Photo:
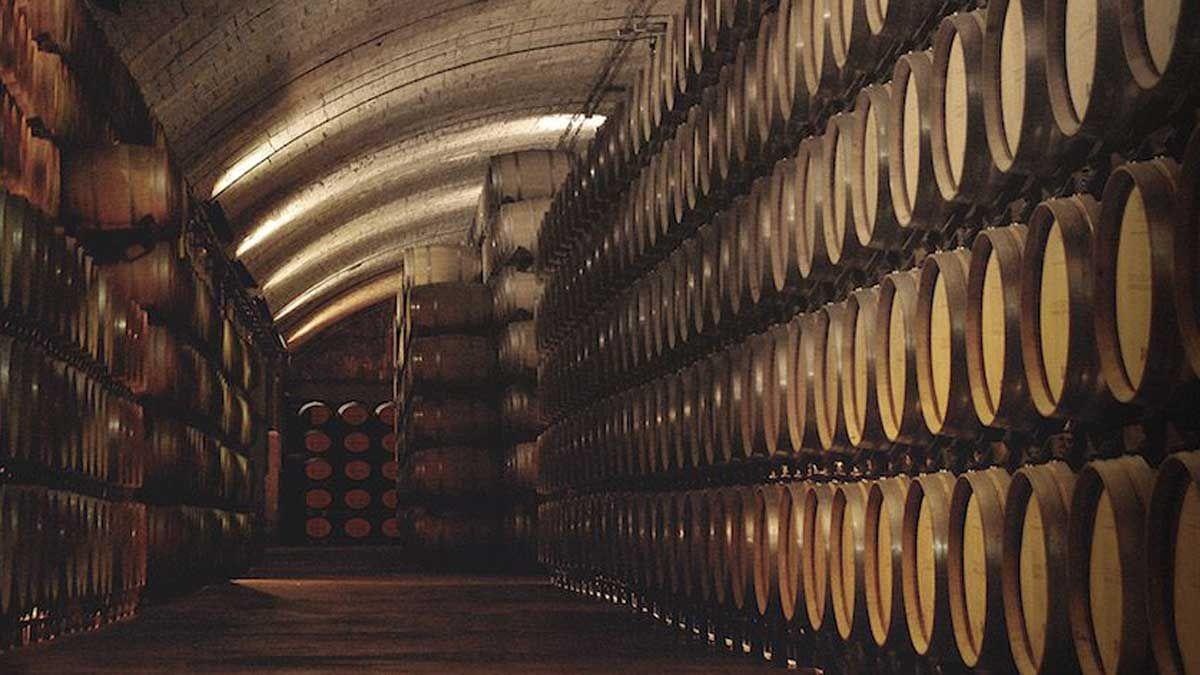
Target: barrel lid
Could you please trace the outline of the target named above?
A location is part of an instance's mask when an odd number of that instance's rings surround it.
[[[371,466],[367,462],[359,460],[354,460],[346,464],[344,468],[345,475],[352,480],[360,481],[368,478],[371,474]]]
[[[354,489],[345,493],[343,500],[347,507],[354,510],[361,510],[366,508],[371,504],[372,498],[370,493],[362,489]]]
[[[366,422],[369,417],[369,412],[365,405],[356,401],[350,401],[339,407],[338,412],[339,417],[347,424],[354,426],[359,426]]]
[[[310,518],[306,521],[305,530],[308,537],[314,539],[323,539],[329,536],[332,531],[332,526],[328,519],[321,517]]]
[[[330,437],[323,432],[316,430],[310,430],[305,433],[304,440],[305,449],[310,452],[320,454],[328,451],[332,444]]]
[[[351,518],[344,523],[343,528],[346,535],[353,539],[361,539],[370,535],[372,527],[368,520],[361,518]]]
[[[361,432],[354,432],[347,435],[343,441],[343,445],[348,452],[358,454],[363,453],[369,450],[371,445],[370,437],[366,434]]]
[[[322,489],[314,489],[306,492],[305,497],[305,503],[308,508],[319,510],[327,509],[332,504],[333,498],[332,494],[328,490]]]
[[[319,481],[327,479],[332,475],[333,471],[332,467],[327,461],[317,458],[308,460],[305,464],[305,474],[310,480]]]

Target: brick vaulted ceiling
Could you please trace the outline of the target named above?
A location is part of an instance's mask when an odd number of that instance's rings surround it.
[[[555,147],[567,122],[592,130],[595,123],[574,118],[596,85],[606,60],[622,40],[636,39],[612,89],[627,86],[647,47],[646,33],[624,29],[657,21],[679,9],[679,0],[122,0],[118,14],[97,10],[103,27],[128,64],[159,120],[196,196],[217,198],[236,230],[235,252],[259,282],[285,336],[322,316],[327,323],[340,318],[339,303],[359,307],[390,292],[378,279],[396,268],[401,248],[423,242],[463,239],[472,218],[489,156],[522,149]],[[600,112],[610,110],[620,96],[609,91]]]

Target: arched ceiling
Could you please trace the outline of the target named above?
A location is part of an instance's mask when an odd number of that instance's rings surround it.
[[[233,252],[257,279],[284,335],[309,334],[346,316],[345,307],[364,307],[387,297],[386,275],[396,270],[401,249],[416,243],[462,239],[472,219],[490,155],[525,149],[555,147],[568,126],[586,138],[603,118],[579,117],[609,58],[624,44],[635,42],[603,97],[599,113],[610,111],[640,64],[654,26],[680,7],[680,0],[122,0],[119,13],[98,12],[102,24],[137,79],[195,193],[219,200],[236,232]]]

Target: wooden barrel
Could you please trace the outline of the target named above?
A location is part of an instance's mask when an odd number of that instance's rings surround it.
[[[762,485],[755,491],[756,499],[755,516],[756,520],[755,529],[757,540],[753,560],[753,585],[758,615],[774,619],[781,616],[779,573],[779,560],[783,531],[780,509],[786,488],[779,484]]]
[[[413,489],[422,493],[452,496],[487,493],[494,488],[498,478],[498,468],[488,449],[460,446],[449,446],[422,450],[414,453],[409,469],[409,477],[406,481]]]
[[[802,44],[800,48],[801,70],[806,89],[810,94],[810,105],[815,107],[818,102],[825,100],[836,94],[834,90],[838,79],[838,70],[832,54],[833,49],[829,34],[829,28],[832,0],[800,0],[801,8]]]
[[[670,579],[672,592],[678,598],[689,598],[693,596],[693,586],[694,582],[692,550],[690,538],[692,531],[690,508],[691,502],[689,493],[680,491],[671,494],[672,503],[670,527],[671,537],[671,556]]]
[[[739,198],[730,209],[715,216],[715,221],[720,233],[719,266],[719,280],[724,316],[737,317],[744,308],[750,306],[749,288],[742,270],[748,262],[742,252],[747,248],[743,242],[745,237],[741,227],[741,219],[749,199]]]
[[[863,580],[867,616],[873,641],[879,648],[908,643],[903,604],[903,533],[904,511],[910,479],[906,475],[872,481],[868,494],[864,514],[864,555],[865,559]]]
[[[867,252],[861,243],[854,225],[852,200],[853,148],[856,119],[853,112],[845,112],[829,117],[822,140],[822,169],[821,173],[823,198],[822,233],[826,253],[831,265],[846,267],[861,264]]]
[[[1068,603],[1071,631],[1080,665],[1085,672],[1145,672],[1152,668],[1146,602],[1148,574],[1145,531],[1147,509],[1152,495],[1155,473],[1140,456],[1128,456],[1113,460],[1091,462],[1080,472],[1072,497],[1068,535]]]
[[[735,513],[727,516],[727,493],[730,488],[721,488],[707,491],[709,520],[707,561],[706,568],[710,573],[712,581],[713,601],[717,606],[728,606],[731,602],[729,590],[729,580],[731,575],[727,558],[729,543],[734,537],[738,521]]]
[[[676,173],[675,184],[675,211],[678,215],[681,223],[695,210],[699,202],[698,179],[695,172],[696,166],[695,126],[699,108],[694,106],[689,111],[688,116],[682,125],[677,129],[673,155],[671,159],[672,171]]]
[[[745,368],[742,386],[742,403],[738,415],[741,428],[739,439],[745,457],[768,457],[767,434],[765,409],[776,398],[773,378],[771,377],[774,353],[774,345],[769,334],[761,333],[748,336],[742,345],[742,354]]]
[[[818,427],[818,414],[816,393],[822,374],[824,344],[828,337],[828,314],[822,310],[799,316],[799,335],[794,386],[789,389],[788,404],[789,414],[789,433],[797,452],[814,455],[822,448]]]
[[[984,108],[983,66],[985,10],[953,14],[943,19],[935,34],[933,50],[933,73],[931,108],[931,146],[934,174],[943,200],[967,203],[989,200],[999,187],[1000,175],[993,162],[988,145]]]
[[[831,603],[838,635],[845,641],[865,636],[869,629],[866,601],[866,567],[865,514],[870,485],[867,481],[853,481],[838,485],[834,493],[831,507],[829,557]]]
[[[842,332],[841,363],[841,409],[848,442],[854,448],[881,449],[887,446],[887,438],[881,421],[876,380],[877,366],[875,352],[879,342],[876,333],[878,326],[877,314],[879,301],[879,286],[855,290],[847,300]]]
[[[302,405],[299,410],[298,414],[303,424],[313,427],[322,427],[332,419],[333,411],[324,402],[318,401],[311,401]]]
[[[486,256],[490,259],[489,270],[497,270],[510,264],[523,269],[528,267],[538,255],[537,244],[544,217],[550,206],[550,199],[532,199],[505,204],[500,207],[495,220],[488,235]]]
[[[1180,202],[1184,211],[1180,218],[1181,234],[1181,244],[1175,247],[1175,268],[1181,270],[1194,270],[1200,267],[1200,127],[1197,127],[1189,140],[1184,158]],[[1200,276],[1193,275],[1191,283],[1182,282],[1174,284],[1177,317],[1182,341],[1195,376],[1200,377]]]
[[[801,142],[794,164],[795,174],[795,190],[797,226],[793,231],[798,271],[801,279],[830,280],[837,276],[838,270],[831,263],[826,249],[824,217],[825,212],[826,182],[824,157],[827,144],[823,137],[810,137]]]
[[[907,233],[899,224],[891,201],[890,156],[890,137],[892,86],[890,82],[863,88],[857,96],[853,113],[856,120],[848,127],[854,138],[851,145],[850,178],[851,201],[855,232],[860,245],[874,249],[894,249],[902,244]]]
[[[738,212],[739,228],[739,252],[741,259],[739,267],[744,280],[744,295],[748,306],[757,305],[763,297],[773,294],[774,282],[768,246],[772,245],[773,218],[772,207],[778,200],[776,195],[772,195],[773,182],[768,175],[754,181],[749,195]]]
[[[789,391],[794,385],[796,374],[796,360],[799,347],[800,327],[798,319],[787,324],[773,326],[765,336],[765,344],[755,354],[755,391],[763,394],[759,410],[766,456],[788,455],[794,448],[789,424],[794,413],[788,408]],[[760,372],[766,381],[759,391],[757,380]]]
[[[845,451],[850,449],[848,431],[842,411],[841,389],[843,380],[843,349],[849,309],[846,301],[827,305],[819,311],[826,315],[826,337],[815,355],[818,360],[812,365],[818,370],[817,375],[810,383],[814,386],[808,393],[813,396],[815,417],[821,448],[826,451]]]
[[[464,246],[452,245],[430,245],[410,249],[404,252],[404,277],[406,285],[414,287],[437,283],[460,282],[479,282],[481,278],[481,262],[478,251]]]
[[[842,81],[847,81],[863,70],[875,66],[873,59],[877,58],[871,51],[870,30],[866,4],[860,0],[835,0],[830,3],[829,36],[832,56],[836,66],[841,73]]]
[[[930,436],[923,417],[920,390],[918,382],[918,314],[920,269],[888,274],[881,283],[877,312],[876,343],[876,389],[882,423],[888,440],[897,443],[921,444]]]
[[[750,158],[749,126],[747,122],[747,106],[745,81],[747,76],[747,62],[754,62],[753,41],[742,41],[737,46],[733,61],[729,65],[731,72],[727,84],[728,88],[725,99],[725,135],[730,158],[731,172],[738,176]]]
[[[510,377],[525,376],[536,376],[540,355],[537,347],[534,320],[511,322],[501,331],[498,341],[498,363],[502,373]]]
[[[691,128],[691,144],[692,149],[689,153],[685,151],[685,157],[691,157],[692,166],[689,172],[695,184],[696,198],[698,204],[703,203],[711,194],[713,187],[709,139],[710,135],[710,115],[709,110],[704,103],[708,99],[703,99],[702,102],[693,107],[692,114],[694,118]],[[711,90],[711,87],[705,92],[706,96]]]
[[[130,229],[151,224],[160,228],[168,228],[182,223],[187,218],[187,192],[181,175],[177,172],[164,148],[123,144],[117,144],[68,154],[63,160],[62,175],[62,216],[82,227],[104,230]]]
[[[910,484],[905,504],[902,549],[902,566],[905,617],[911,644],[919,656],[954,653],[949,604],[948,559],[949,509],[955,478],[947,471],[916,476]]]
[[[1111,402],[1101,370],[1094,337],[1093,230],[1100,216],[1100,205],[1086,194],[1048,200],[1038,206],[1031,216],[1023,256],[1023,272],[1021,284],[1021,346],[1029,393],[1039,413],[1046,417],[1096,418],[1111,412]]]
[[[543,290],[543,283],[534,272],[523,272],[509,268],[495,276],[491,282],[493,312],[497,321],[504,323],[532,318],[538,310]]]
[[[503,427],[509,434],[518,437],[535,435],[545,429],[546,423],[538,398],[525,385],[511,385],[505,389],[500,401],[500,420]]]
[[[756,416],[750,383],[752,356],[752,346],[748,343],[738,343],[728,348],[728,367],[725,371],[727,382],[725,388],[728,416],[721,435],[727,444],[727,454],[734,461],[739,461],[747,458],[751,449],[749,435],[750,429]]]
[[[818,632],[829,629],[834,622],[831,606],[832,600],[829,569],[830,561],[829,553],[831,532],[831,517],[833,497],[837,484],[823,483],[810,483],[803,494],[803,542],[801,548],[801,575],[807,624],[811,629]]]
[[[971,668],[990,667],[1007,670],[1012,668],[1005,625],[1002,575],[1004,532],[1004,502],[1012,478],[1002,467],[968,472],[960,476],[954,486],[949,511],[948,581],[950,592],[950,614],[958,652],[964,664]]]
[[[1065,3],[1064,7],[1050,6],[1044,15],[1046,84],[1050,108],[1061,134],[1067,138],[1082,135],[1099,138],[1126,119],[1137,100],[1138,93],[1121,44],[1123,7],[1103,6],[1093,3]]]
[[[411,524],[414,542],[424,551],[441,555],[462,555],[476,552],[489,551],[498,537],[498,525],[494,518],[488,515],[448,512],[436,513],[421,511],[412,517]]]
[[[693,275],[694,263],[690,257],[695,249],[681,244],[669,257],[670,273],[663,273],[673,283],[669,290],[671,315],[668,319],[671,323],[671,333],[675,337],[671,348],[684,346],[699,333],[694,326],[692,301],[693,293],[689,285],[694,279]]]
[[[549,198],[564,180],[571,168],[571,157],[565,153],[547,150],[528,150],[492,157],[487,180],[488,192],[492,201],[497,204]]]
[[[779,105],[780,116],[786,122],[803,118],[808,113],[808,94],[802,71],[802,46],[806,43],[801,34],[808,22],[803,18],[804,5],[801,0],[781,0],[778,5],[775,43],[777,47],[775,56],[772,63],[770,79]]]
[[[978,431],[979,423],[972,404],[967,368],[966,316],[968,291],[967,286],[970,257],[969,251],[961,249],[937,253],[926,258],[921,267],[917,320],[917,359],[918,381],[922,413],[931,434],[970,438]]]
[[[980,422],[986,426],[1005,428],[1026,428],[1035,420],[1031,419],[1032,406],[1027,389],[1020,339],[1022,263],[1027,227],[1021,224],[985,229],[976,236],[971,252],[966,323],[967,367],[973,405]]]
[[[1193,555],[1200,535],[1200,451],[1173,454],[1160,465],[1148,511],[1147,558],[1149,587],[1148,616],[1154,657],[1160,672],[1194,673],[1200,661],[1196,612],[1195,593],[1200,584],[1200,570]]]
[[[339,420],[344,424],[350,427],[358,427],[367,422],[370,418],[370,412],[366,405],[358,401],[349,401],[339,406],[337,412]]]
[[[773,27],[774,13],[763,14],[759,24],[759,31],[757,39],[747,40],[743,43],[747,48],[745,61],[741,80],[745,130],[744,134],[747,143],[749,160],[756,161],[761,156],[769,141],[773,125],[773,102],[770,97],[767,80],[768,74],[767,69],[770,50],[769,37]]]
[[[1181,177],[1177,163],[1166,158],[1122,165],[1110,177],[1106,185],[1094,241],[1095,331],[1101,369],[1112,396],[1120,401],[1154,409],[1169,402],[1184,374],[1191,375],[1176,325],[1174,284],[1192,284],[1200,269],[1174,269],[1175,256],[1161,254],[1196,242],[1176,241],[1184,218],[1178,187]]]
[[[897,60],[892,79],[892,102],[890,110],[888,153],[891,200],[898,225],[908,228],[935,228],[940,226],[945,207],[934,173],[932,135],[934,96],[932,51],[909,52]]]
[[[706,93],[704,104],[709,111],[708,126],[708,148],[710,181],[715,191],[724,190],[731,172],[731,150],[727,133],[729,97],[733,72],[733,64],[728,64],[720,68],[718,80],[710,89],[710,93]]]
[[[413,288],[408,295],[407,312],[410,333],[414,336],[419,336],[450,332],[462,332],[480,328],[489,324],[492,319],[492,292],[484,284],[452,282],[426,285]]]
[[[792,159],[784,159],[777,163],[769,179],[770,183],[764,189],[758,211],[758,248],[765,274],[770,282],[768,291],[780,292],[799,279],[799,271],[794,259],[793,233],[797,220],[795,195],[794,164]]]
[[[685,395],[691,406],[693,423],[691,431],[692,463],[696,466],[704,466],[711,465],[715,458],[715,438],[712,400],[713,392],[711,359],[697,361],[692,367],[693,377],[684,379]],[[690,384],[690,396],[686,389]]]
[[[803,623],[805,616],[801,559],[805,534],[803,502],[807,484],[802,482],[783,483],[779,501],[779,524],[780,528],[778,554],[778,570],[777,575],[780,600],[780,611],[784,621],[789,624],[796,622]]]
[[[755,616],[758,612],[754,585],[755,565],[755,558],[759,544],[757,496],[757,488],[752,486],[743,486],[730,489],[738,503],[735,512],[727,509],[726,513],[736,512],[739,522],[734,532],[734,536],[727,560],[736,561],[736,565],[731,566],[731,596],[734,608]]]
[[[494,374],[496,363],[496,351],[489,338],[463,335],[443,335],[443,336],[414,339],[411,344],[409,363],[415,382],[455,385],[477,384],[487,380]]]
[[[408,431],[416,442],[444,445],[481,441],[493,436],[499,420],[496,411],[484,402],[473,399],[447,399],[435,400],[416,396],[410,403],[411,408],[407,425]]]
[[[692,592],[690,596],[693,600],[703,603],[709,603],[713,597],[713,574],[709,567],[710,533],[710,509],[712,501],[712,490],[694,490],[686,493],[687,503],[685,510],[687,529],[688,555],[690,559],[691,583]]]
[[[1045,15],[1049,4],[1032,0],[1002,0],[987,4],[983,61],[984,108],[989,148],[996,167],[1002,172],[1037,172],[1052,165],[1061,145],[1062,137],[1053,119],[1048,98],[1045,29]]]

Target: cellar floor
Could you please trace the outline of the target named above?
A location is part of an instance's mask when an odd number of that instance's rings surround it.
[[[680,639],[672,630],[631,616],[624,609],[570,595],[535,577],[433,575],[391,568],[379,573],[372,567],[384,554],[370,550],[272,551],[265,566],[242,580],[209,586],[181,599],[145,608],[136,619],[98,631],[20,650],[0,659],[0,673],[117,673],[191,671],[220,672],[388,672],[395,673],[738,672],[762,669],[757,661],[715,652]]]

